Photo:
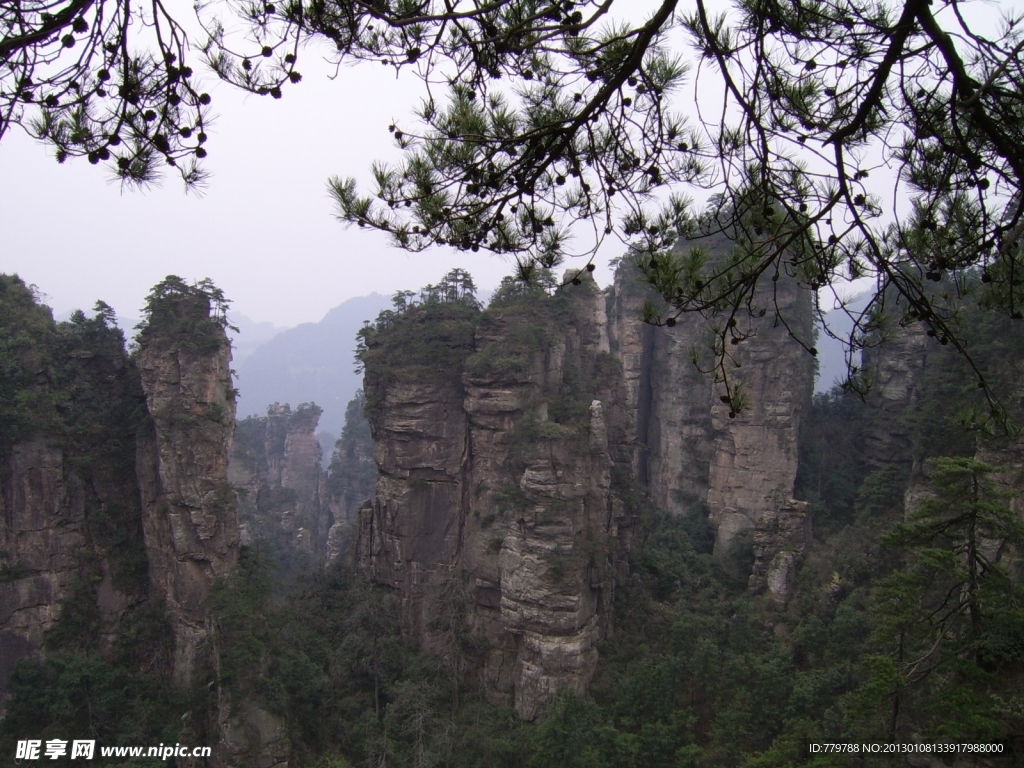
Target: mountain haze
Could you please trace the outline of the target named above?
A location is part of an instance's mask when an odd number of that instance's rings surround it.
[[[351,299],[330,310],[319,323],[306,323],[280,333],[253,351],[236,366],[236,385],[239,391],[238,416],[265,415],[268,406],[275,402],[295,404],[314,402],[324,410],[320,423],[323,429],[339,433],[343,423],[346,405],[361,386],[361,375],[356,373],[353,358],[356,333],[365,321],[374,319],[381,310],[391,305],[388,298],[377,293]]]

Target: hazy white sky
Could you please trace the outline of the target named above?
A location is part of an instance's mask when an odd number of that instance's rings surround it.
[[[174,176],[147,192],[122,192],[106,170],[81,160],[58,165],[50,149],[15,131],[0,141],[0,272],[15,273],[40,288],[58,316],[104,299],[124,317],[137,318],[149,288],[170,273],[189,279],[211,278],[233,302],[234,311],[255,320],[289,326],[321,319],[328,310],[353,296],[415,288],[436,280],[454,265],[470,270],[480,288],[493,288],[512,265],[492,256],[441,249],[414,255],[390,247],[384,236],[337,223],[325,187],[329,175],[354,176],[369,190],[369,166],[372,159],[395,160],[400,156],[386,127],[395,120],[412,125],[411,111],[420,99],[419,81],[407,73],[397,81],[393,69],[368,64],[343,68],[335,80],[328,79],[334,70],[311,48],[300,59],[303,82],[287,88],[281,101],[247,95],[206,76],[217,119],[210,133],[206,166],[214,175],[203,198],[185,194]],[[994,3],[983,1],[968,5],[968,15],[994,20],[1003,12],[1020,8],[1022,0]],[[595,275],[602,286],[612,279],[606,262],[626,250],[615,240],[604,245]],[[615,6],[639,15],[655,4],[654,0],[633,0]],[[692,114],[693,92],[687,87],[677,98],[692,100],[680,110]]]
[[[205,196],[186,195],[173,175],[149,192],[123,192],[106,170],[79,159],[59,166],[49,148],[14,130],[0,144],[0,272],[16,273],[40,289],[58,316],[74,308],[90,309],[101,298],[124,317],[138,317],[148,290],[169,273],[188,279],[211,278],[232,301],[234,310],[253,319],[288,326],[321,319],[328,310],[348,298],[376,291],[387,294],[432,283],[454,265],[470,270],[480,288],[493,288],[512,266],[499,258],[444,249],[413,255],[389,247],[383,235],[341,225],[335,218],[325,187],[329,175],[354,176],[366,181],[371,160],[399,157],[387,128],[394,119],[406,119],[420,99],[416,80],[376,64],[344,68],[333,82],[327,78],[334,70],[309,49],[300,61],[303,82],[287,88],[281,101],[247,95],[207,78],[217,119],[209,133],[207,168],[214,174]],[[604,284],[611,278],[603,263],[625,250],[616,244],[605,254],[596,277]]]

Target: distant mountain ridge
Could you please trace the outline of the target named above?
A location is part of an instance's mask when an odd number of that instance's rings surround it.
[[[362,375],[355,373],[353,355],[356,334],[365,321],[374,319],[380,311],[390,306],[390,298],[375,293],[370,295],[349,299],[328,312],[320,322],[303,324],[280,332],[242,358],[236,368],[236,385],[239,391],[237,416],[265,415],[268,406],[276,402],[289,404],[294,407],[303,402],[314,402],[324,410],[320,423],[322,429],[338,434],[343,424],[346,405],[362,385]]]
[[[232,355],[234,367],[238,368],[253,352],[279,334],[287,330],[285,326],[277,326],[270,322],[257,322],[244,315],[233,313],[229,315],[229,323],[228,334],[232,344]]]

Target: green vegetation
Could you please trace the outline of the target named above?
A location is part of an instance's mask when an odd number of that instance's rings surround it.
[[[66,447],[86,486],[86,557],[47,641],[45,662],[20,662],[12,678],[8,715],[0,725],[0,754],[26,731],[40,738],[88,734],[109,743],[156,743],[188,738],[215,744],[215,696],[260,707],[282,718],[297,767],[388,766],[395,768],[573,768],[859,766],[860,761],[808,755],[807,742],[1020,741],[1024,727],[1024,593],[1019,572],[1024,530],[1002,489],[1009,475],[972,457],[989,421],[970,418],[986,395],[952,357],[932,357],[923,387],[904,419],[908,455],[868,456],[865,438],[880,412],[839,391],[816,398],[803,426],[797,494],[812,504],[815,535],[798,575],[797,592],[784,608],[749,592],[750,546],[713,556],[705,509],[677,519],[658,512],[620,468],[612,482],[632,524],[628,571],[616,580],[611,630],[601,643],[597,673],[587,693],[563,692],[537,722],[525,724],[483,692],[479,674],[488,651],[465,626],[466,582],[450,579],[430,609],[431,656],[415,651],[404,634],[408,607],[393,593],[341,568],[303,573],[263,540],[243,549],[236,571],[214,587],[208,601],[219,657],[219,674],[184,692],[168,684],[172,637],[164,606],[149,593],[136,495],[100,491],[132,475],[132,430],[142,413],[136,372],[107,313],[55,326],[17,280],[0,284],[10,295],[2,386],[25,408],[5,411],[5,440],[42,436]],[[381,376],[453,376],[452,359],[472,367],[480,339],[510,339],[502,351],[529,361],[544,355],[552,341],[529,320],[573,322],[562,292],[513,291],[482,313],[464,290],[468,280],[458,275],[417,302],[401,293],[395,311],[363,334],[369,387]],[[548,418],[526,418],[517,427],[515,450],[581,433],[597,374],[574,367],[567,355],[558,384],[544,394]],[[368,481],[369,424],[358,418],[365,401],[352,401],[327,490],[346,499]],[[261,468],[286,435],[284,424],[248,419],[238,426],[238,443],[251,467]],[[495,513],[479,521],[494,553],[503,547],[499,517],[512,517],[530,503],[520,486],[472,489],[493,496]],[[104,637],[98,593],[106,574],[131,601],[119,623]],[[1004,334],[984,353],[1003,365],[991,386],[1013,389],[1018,361],[1015,335]],[[249,502],[261,513],[279,511],[295,501],[292,492],[262,487]],[[0,585],[31,575],[4,555]],[[180,315],[165,308],[155,313],[179,330]],[[916,503],[905,510],[904,495],[913,477]],[[616,361],[599,356],[597,368],[613,374]],[[314,419],[314,408],[299,408],[290,418]],[[994,335],[979,324],[979,339]]]
[[[143,321],[139,327],[138,341],[140,345],[145,345],[158,334],[162,338],[176,341],[186,348],[204,354],[215,352],[227,342],[223,331],[230,327],[227,317],[227,309],[230,303],[221,291],[208,278],[190,285],[178,276],[170,275],[155,286],[147,297]]]
[[[374,323],[368,323],[357,334],[356,360],[360,368],[367,371],[365,383],[367,417],[372,420],[382,405],[381,399],[388,383],[392,381],[423,383],[460,375],[464,358],[473,350],[475,325],[481,309],[475,295],[476,288],[469,273],[457,268],[448,272],[437,285],[428,285],[421,289],[418,295],[410,291],[400,291],[392,297],[394,309],[381,312]]]
[[[373,460],[373,443],[369,425],[365,415],[366,397],[360,389],[346,407],[345,421],[341,436],[337,442],[330,462],[325,490],[328,499],[340,501],[342,509],[355,510],[364,501],[372,497],[377,468]]]
[[[322,411],[316,404],[302,403],[293,411],[289,406],[276,404],[269,407],[266,417],[251,416],[237,422],[230,460],[249,474],[238,488],[224,488],[225,502],[232,501],[237,493],[238,520],[251,540],[256,541],[278,563],[280,580],[284,580],[311,567],[311,553],[295,544],[294,531],[300,527],[313,536],[325,536],[326,532],[319,529],[318,500],[300,499],[300,493],[293,487],[286,487],[280,484],[289,481],[281,474],[287,460],[286,446],[289,434],[307,434],[311,439]],[[292,482],[315,484],[319,465],[304,468],[310,474],[291,478]],[[281,524],[287,518],[291,527],[287,532]]]
[[[33,290],[16,277],[0,276],[0,480],[8,494],[17,454],[58,459],[55,486],[46,490],[47,477],[34,474],[26,479],[35,495],[52,490],[62,518],[54,521],[58,533],[65,524],[81,535],[81,547],[60,553],[59,568],[72,567],[71,581],[60,607],[59,621],[45,634],[45,661],[22,660],[11,675],[6,717],[0,723],[0,754],[13,755],[17,738],[93,738],[108,745],[174,743],[183,731],[183,717],[203,703],[170,684],[173,637],[163,603],[152,595],[143,529],[139,482],[136,472],[138,436],[145,425],[146,407],[136,356],[126,353],[124,336],[109,305],[97,301],[94,317],[75,311],[67,322],[55,323]],[[193,299],[219,295],[208,283],[176,293],[164,281],[151,296],[149,323],[141,334],[149,341],[165,330],[179,335],[188,331],[181,317],[191,317]],[[7,551],[0,553],[0,588],[10,589],[8,596],[42,589],[35,559],[31,569]],[[224,341],[216,320],[207,318],[196,347],[210,343],[205,328],[212,324]],[[175,309],[178,299],[190,305],[188,312]],[[164,764],[142,760],[137,765]]]
[[[5,717],[0,723],[0,753],[9,756],[15,755],[15,741],[28,735],[41,740],[82,738],[93,739],[104,745],[137,745],[167,743],[172,744],[180,740],[183,714],[190,710],[187,697],[170,686],[165,678],[157,674],[130,671],[93,652],[75,652],[48,657],[46,663],[27,661],[19,662],[10,678],[11,697]],[[156,758],[131,760],[130,765],[151,768],[166,766],[166,762]],[[71,761],[66,757],[56,760],[46,760],[48,765],[80,765],[80,760]]]
[[[49,422],[52,417],[46,390],[39,385],[37,373],[45,369],[55,330],[52,316],[48,308],[38,303],[34,288],[30,289],[18,277],[3,275],[0,279],[0,328],[4,329],[0,342],[0,455],[5,454],[14,445],[32,433],[36,424],[41,421]]]

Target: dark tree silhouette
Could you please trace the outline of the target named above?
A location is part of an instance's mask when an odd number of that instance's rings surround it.
[[[406,156],[397,166],[374,165],[376,188],[361,192],[350,178],[329,183],[343,221],[388,232],[399,247],[417,251],[436,244],[515,255],[525,276],[538,267],[553,267],[564,255],[591,255],[607,236],[618,236],[633,248],[646,275],[669,303],[651,320],[667,323],[688,310],[727,317],[774,307],[771,278],[786,274],[819,291],[861,277],[875,278],[880,290],[847,339],[852,352],[885,334],[892,322],[924,322],[939,341],[964,349],[955,330],[962,305],[978,303],[1021,319],[1024,269],[1017,244],[1024,229],[1024,44],[1019,17],[984,18],[958,0],[867,2],[863,0],[746,0],[724,13],[664,0],[640,22],[612,19],[627,3],[561,0],[288,0],[281,4],[265,1],[202,7],[207,36],[201,54],[220,77],[252,92],[280,98],[284,85],[301,79],[295,67],[302,43],[327,40],[339,61],[370,60],[413,71],[423,80],[425,97],[414,117],[387,127]],[[4,5],[0,51],[0,132],[18,122],[57,147],[59,160],[73,153],[111,161],[122,178],[136,183],[151,180],[160,157],[180,165],[187,183],[198,181],[205,97],[188,76],[186,38],[162,5],[74,1],[66,5]],[[737,245],[729,257],[709,260],[704,250],[676,248],[678,240],[725,232]],[[237,43],[222,20],[234,12],[249,24]],[[698,206],[682,195],[693,188],[711,200]],[[693,97],[679,93],[692,74]]]

